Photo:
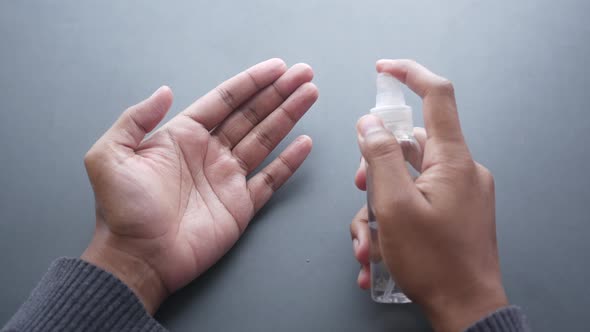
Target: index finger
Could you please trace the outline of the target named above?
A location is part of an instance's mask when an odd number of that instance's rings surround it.
[[[429,137],[436,138],[437,141],[457,142],[463,144],[464,142],[459,120],[455,98],[453,84],[448,80],[435,74],[423,66],[412,60],[407,60],[379,60],[377,63],[377,71],[389,73],[405,84],[423,99],[423,109],[425,126]]]
[[[286,70],[286,65],[284,61],[278,58],[274,58],[255,65],[222,83],[218,86],[196,101],[185,110],[183,114],[202,124],[208,130],[212,130],[232,112],[239,106],[259,91],[270,85],[280,77]]]

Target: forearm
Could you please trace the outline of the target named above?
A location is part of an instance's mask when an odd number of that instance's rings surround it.
[[[112,275],[80,259],[62,258],[55,261],[27,300],[1,331],[108,331],[134,330],[166,331],[147,312],[132,290]]]

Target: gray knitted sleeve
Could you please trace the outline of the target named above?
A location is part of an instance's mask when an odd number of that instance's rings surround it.
[[[167,331],[148,314],[133,292],[124,284],[114,276],[80,259],[62,258],[55,261],[27,300],[0,332],[33,331]],[[474,324],[465,332],[530,332],[523,313],[518,307],[511,306],[499,310]]]
[[[502,308],[477,322],[465,331],[467,332],[529,332],[530,330],[525,317],[521,309],[515,306],[507,306],[509,307]]]
[[[139,300],[129,288],[114,276],[80,259],[68,258],[61,258],[52,263],[48,271],[26,301],[1,331],[6,332],[11,331],[167,331],[148,314]]]

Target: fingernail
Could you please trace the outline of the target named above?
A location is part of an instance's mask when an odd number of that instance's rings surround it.
[[[150,97],[152,97],[158,94],[165,86],[163,86],[159,87],[156,91],[154,91]]]
[[[366,136],[371,133],[383,129],[382,123],[381,122],[376,116],[370,115],[369,115],[362,117],[359,123],[359,128],[362,136]]]
[[[384,59],[379,59],[376,63],[376,68],[378,72],[382,72],[383,68],[383,67],[387,66],[388,62],[392,60]]]
[[[302,143],[312,139],[308,136],[306,135],[302,135],[298,137],[297,137],[295,141],[298,143]]]
[[[360,244],[358,239],[354,238],[356,239],[353,239],[353,245],[355,252],[358,248],[359,244]]]

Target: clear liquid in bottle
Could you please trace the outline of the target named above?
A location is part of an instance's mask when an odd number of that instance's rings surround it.
[[[380,303],[409,303],[411,301],[403,292],[396,283],[382,258],[381,250],[379,242],[378,223],[371,204],[373,196],[371,173],[367,170],[367,192],[368,222],[370,230],[370,257],[371,291],[371,296],[374,301]],[[419,174],[417,170],[421,170],[422,152],[418,143],[411,133],[402,133],[396,132],[396,137],[402,149],[408,170],[412,176],[412,178],[416,178]]]

